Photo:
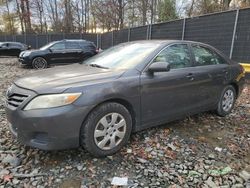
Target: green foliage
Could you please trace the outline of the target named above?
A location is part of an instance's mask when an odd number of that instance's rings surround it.
[[[172,19],[177,19],[178,17],[176,12],[176,8],[175,1],[173,0],[163,0],[159,2],[158,6],[159,16],[159,20],[160,22],[165,21],[174,20]]]
[[[11,14],[5,13],[3,14],[2,15],[2,27],[3,27],[2,31],[5,33],[7,33],[16,34],[18,29],[16,25],[16,17],[17,17],[15,13],[9,13]]]

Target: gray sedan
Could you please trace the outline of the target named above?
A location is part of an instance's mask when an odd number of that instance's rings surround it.
[[[15,80],[12,86],[7,90],[5,107],[10,129],[20,142],[26,145],[46,150],[53,150],[71,148],[82,146],[92,154],[99,157],[113,154],[122,148],[128,141],[131,133],[205,111],[214,110],[219,116],[224,116],[230,113],[234,105],[236,99],[241,93],[244,82],[244,70],[241,65],[230,60],[220,52],[211,46],[197,42],[185,41],[140,41],[125,43],[111,48],[93,57],[81,64],[59,67],[34,73]]]

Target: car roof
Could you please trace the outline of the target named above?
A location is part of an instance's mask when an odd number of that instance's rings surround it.
[[[78,42],[79,43],[80,42],[91,43],[95,44],[92,42],[87,40],[81,39],[62,39],[64,40],[53,41],[49,43],[54,44],[60,42]]]
[[[210,45],[200,42],[195,41],[183,40],[162,40],[155,39],[151,40],[142,40],[132,41],[128,43],[138,43],[153,44],[160,44],[165,45],[173,43],[186,43],[195,44],[199,44],[203,45],[210,46]]]
[[[73,42],[90,42],[92,41],[88,41],[83,39],[65,39],[60,41]]]
[[[23,46],[23,43],[19,42],[7,41],[3,42],[0,42],[0,44],[8,43],[13,44],[22,44]]]

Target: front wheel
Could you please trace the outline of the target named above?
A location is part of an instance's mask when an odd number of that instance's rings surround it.
[[[97,157],[102,157],[114,154],[122,148],[128,141],[131,133],[132,127],[132,121],[131,116],[128,110],[122,105],[118,103],[112,103],[105,103],[93,110],[86,120],[82,126],[80,136],[81,144],[88,152]]]
[[[226,86],[223,91],[219,102],[217,108],[217,110],[216,111],[219,116],[225,116],[229,114],[233,108],[236,98],[236,92],[233,86],[229,85],[230,86]]]
[[[40,57],[37,57],[33,59],[32,63],[32,67],[35,69],[43,69],[47,68],[48,64],[46,60],[44,58]]]

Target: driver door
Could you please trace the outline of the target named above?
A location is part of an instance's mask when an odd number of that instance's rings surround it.
[[[0,51],[0,55],[5,56],[9,56],[10,54],[9,55],[9,50],[8,45],[10,44],[7,43],[5,43],[1,45]]]
[[[190,54],[190,50],[188,44],[177,43],[169,46],[162,50],[154,59],[152,63],[157,62],[165,62],[170,64],[170,71],[166,72],[156,72],[152,75],[145,71],[141,74],[141,109],[142,117],[141,119],[142,125],[146,126],[153,123],[160,123],[178,118],[180,116],[187,115],[195,110],[198,93],[199,80],[195,78],[195,74],[192,59]]]
[[[49,52],[47,56],[47,59],[49,63],[67,63],[67,59],[66,55],[67,56],[65,48],[65,42],[60,42],[56,43],[52,46],[50,47]]]

